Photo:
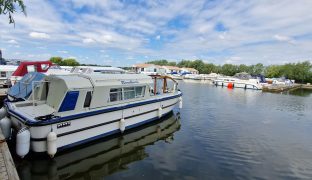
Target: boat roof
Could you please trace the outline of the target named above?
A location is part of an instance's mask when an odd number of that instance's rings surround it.
[[[16,70],[18,66],[12,65],[0,65],[0,71],[15,71]]]
[[[52,75],[47,77],[47,80],[60,80],[64,81],[67,87],[71,89],[80,88],[90,88],[93,86],[105,86],[129,84],[146,84],[151,83],[153,82],[151,77],[143,74],[72,74],[68,75]]]

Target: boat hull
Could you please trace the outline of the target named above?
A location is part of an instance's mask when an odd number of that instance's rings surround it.
[[[79,145],[113,134],[120,133],[121,120],[124,119],[125,125],[125,130],[127,130],[139,126],[158,119],[163,116],[171,112],[175,106],[179,101],[181,94],[173,96],[173,98],[164,98],[164,100],[145,104],[124,109],[118,109],[116,110],[89,116],[81,117],[82,118],[77,117],[74,119],[57,123],[36,125],[27,125],[29,129],[31,137],[30,142],[30,147],[33,152],[47,152],[47,134],[52,131],[57,134],[57,139],[56,143],[57,147],[57,151],[61,151]],[[16,129],[21,128],[21,119],[12,113],[11,119]]]
[[[232,82],[216,81],[214,81],[214,83],[217,87],[218,86],[228,87],[230,83],[231,84],[233,85],[230,87],[235,88],[251,89],[257,90],[261,90],[262,89],[261,85],[257,84],[250,83],[246,83]]]

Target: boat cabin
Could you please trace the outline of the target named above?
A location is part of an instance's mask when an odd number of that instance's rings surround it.
[[[23,94],[19,99],[28,100],[28,105],[31,100],[34,106],[43,106],[44,111],[46,114],[53,113],[54,115],[63,114],[70,114],[87,111],[87,110],[130,103],[134,101],[141,101],[160,95],[177,91],[177,83],[171,77],[155,75],[151,77],[143,74],[72,74],[70,75],[58,75],[42,76],[38,77],[34,75],[32,76],[23,78],[14,88],[16,92],[9,92],[9,95],[20,94],[19,90],[24,89],[28,89],[27,94]],[[17,106],[22,106],[23,102],[15,104]],[[24,79],[28,78],[26,83]]]
[[[9,80],[11,76],[17,68],[17,66],[9,65],[0,65],[0,85],[4,86],[5,87],[10,86],[10,80]]]

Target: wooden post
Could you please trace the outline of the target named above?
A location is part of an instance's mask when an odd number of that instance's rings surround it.
[[[156,95],[156,91],[157,85],[156,86],[157,80],[156,76],[155,78],[154,76],[154,95]]]
[[[163,93],[167,92],[166,91],[166,90],[167,86],[166,88],[167,84],[166,77],[164,77],[163,80]]]

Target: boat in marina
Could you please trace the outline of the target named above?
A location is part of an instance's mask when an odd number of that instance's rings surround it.
[[[24,61],[20,63],[20,64],[14,72],[10,78],[11,85],[13,85],[22,79],[25,74],[32,72],[39,72],[47,75],[58,74],[69,74],[70,72],[63,69],[59,66],[54,64],[50,61]]]
[[[260,90],[262,89],[262,85],[258,79],[242,79],[231,77],[220,77],[213,81],[213,84],[217,86],[219,86],[231,88],[240,88],[249,89]]]
[[[11,85],[10,79],[12,75],[17,68],[19,66],[9,65],[0,65],[0,85],[4,87],[7,87]]]
[[[198,74],[186,74],[185,76],[184,74],[184,79],[200,80],[202,80],[202,76]]]
[[[70,71],[71,73],[75,73],[84,74],[84,73],[88,74],[95,73],[112,74],[125,74],[125,70],[121,69],[122,68],[112,67],[108,67],[92,66],[77,66],[75,67],[71,67]]]
[[[177,82],[173,79],[167,76],[155,75],[149,76],[142,74],[80,74],[58,75],[44,75],[40,73],[33,72],[26,75],[15,85],[9,90],[7,99],[4,103],[4,107],[0,111],[1,120],[0,124],[6,138],[11,138],[11,128],[16,132],[16,153],[21,157],[27,155],[30,150],[34,152],[46,152],[52,157],[59,151],[66,149],[113,134],[119,133],[132,128],[158,119],[166,114],[171,112],[177,103],[182,108],[182,94],[177,88]]]
[[[15,163],[19,175],[21,179],[76,179],[82,176],[92,179],[102,179],[103,177],[119,171],[131,163],[145,159],[149,156],[149,155],[145,148],[158,141],[171,142],[174,136],[174,133],[180,129],[180,120],[178,114],[170,113],[157,121],[141,126],[128,131],[121,135],[112,136],[99,141],[78,147],[75,149],[59,154],[53,159],[49,159],[43,156],[35,156],[21,160],[17,160]]]

